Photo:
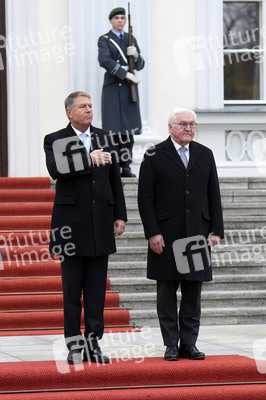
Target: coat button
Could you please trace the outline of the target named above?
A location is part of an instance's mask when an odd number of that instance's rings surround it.
[[[186,194],[189,195],[190,191],[189,193],[189,190],[186,190]]]
[[[94,204],[97,202],[94,200],[91,202]]]
[[[121,82],[120,84],[119,82],[119,86],[122,86]]]
[[[185,210],[187,211],[185,212],[190,213],[190,210],[188,209]]]
[[[95,180],[93,180],[92,183],[95,184]]]

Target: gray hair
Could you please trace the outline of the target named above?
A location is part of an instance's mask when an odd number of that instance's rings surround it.
[[[64,105],[65,103],[65,109],[70,108],[68,109],[73,109],[75,102],[77,97],[83,96],[89,98],[91,101],[91,97],[88,93],[81,91],[77,91],[68,95],[68,96],[65,100]]]
[[[185,112],[188,112],[192,114],[196,122],[197,117],[196,113],[193,110],[179,107],[177,107],[171,112],[169,116],[168,121],[169,124],[173,124],[176,116]]]

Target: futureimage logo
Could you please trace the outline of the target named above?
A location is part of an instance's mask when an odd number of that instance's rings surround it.
[[[177,268],[178,272],[182,274],[186,274],[195,271],[200,271],[211,267],[211,261],[208,249],[207,241],[205,237],[201,235],[181,239],[174,241],[173,246],[173,250]]]

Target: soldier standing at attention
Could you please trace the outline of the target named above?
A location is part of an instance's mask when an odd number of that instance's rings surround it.
[[[135,134],[140,134],[142,128],[139,104],[139,99],[137,85],[139,81],[133,72],[129,72],[129,57],[133,58],[135,70],[141,70],[144,66],[144,61],[140,54],[140,50],[137,43],[136,39],[132,36],[132,45],[129,47],[129,34],[123,31],[126,23],[125,9],[121,7],[112,10],[109,15],[109,19],[112,29],[107,33],[99,38],[98,43],[99,52],[98,55],[99,65],[106,70],[104,77],[102,93],[102,128],[110,132],[113,137],[113,143],[115,144],[122,177],[136,177],[131,171],[130,165],[132,162],[132,153]],[[131,85],[133,85],[136,95],[135,101],[131,99]]]

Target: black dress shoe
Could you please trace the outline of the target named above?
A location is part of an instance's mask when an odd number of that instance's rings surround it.
[[[194,360],[201,360],[205,358],[205,354],[197,349],[195,345],[189,344],[185,345],[180,345],[179,354],[180,354],[180,358],[184,358]]]
[[[69,353],[67,359],[67,363],[70,364],[82,364],[82,362],[81,349],[76,349],[74,350],[69,350]]]
[[[132,177],[132,178],[136,177],[136,175],[132,173],[130,169],[122,169],[121,176],[122,177]]]
[[[166,361],[175,361],[179,360],[179,355],[178,348],[175,344],[175,346],[167,346],[166,349],[165,353],[164,358]]]
[[[86,343],[88,343],[88,347],[84,349],[84,351],[83,360],[87,362],[91,362],[105,364],[110,362],[109,358],[108,357],[103,355],[101,351],[100,347],[97,341],[98,340],[93,340],[89,345],[89,341]]]

